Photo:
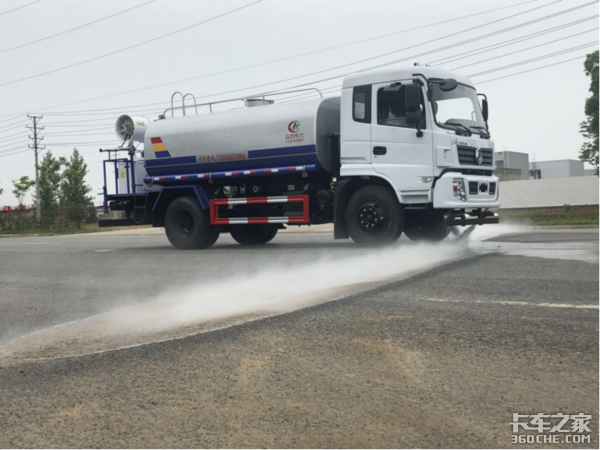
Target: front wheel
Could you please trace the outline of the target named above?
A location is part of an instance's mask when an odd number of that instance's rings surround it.
[[[165,219],[165,224],[166,234],[169,240],[174,247],[184,250],[195,249],[205,249],[211,247],[218,239],[220,232],[219,227],[210,225],[210,219],[208,211],[202,209],[196,198],[192,197],[179,197],[171,202],[166,212]]]
[[[387,188],[380,186],[368,186],[360,189],[353,194],[348,203],[346,210],[346,226],[351,237],[357,244],[367,246],[382,246],[394,243],[401,235],[405,220],[404,211],[394,192]]]
[[[243,225],[239,226],[235,226],[230,229],[230,233],[233,239],[240,244],[245,245],[260,245],[268,243],[274,238],[278,231],[278,229],[273,227],[257,225]]]

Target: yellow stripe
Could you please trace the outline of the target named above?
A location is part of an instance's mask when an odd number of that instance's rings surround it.
[[[160,143],[156,144],[152,144],[155,152],[160,151],[162,151],[167,150],[167,149],[164,143]]]

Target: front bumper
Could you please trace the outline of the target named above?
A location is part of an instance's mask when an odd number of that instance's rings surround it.
[[[500,204],[499,199],[499,179],[494,176],[488,176],[468,175],[455,172],[448,172],[443,175],[436,181],[433,193],[433,207],[436,209],[469,209],[492,208],[499,208]],[[454,179],[463,179],[466,195],[466,200],[462,201],[454,195],[453,182]],[[477,186],[476,193],[469,188]],[[489,190],[495,187],[492,194]],[[492,186],[493,182],[496,186]]]

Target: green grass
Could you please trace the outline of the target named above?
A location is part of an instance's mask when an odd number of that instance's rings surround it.
[[[599,225],[599,210],[598,206],[573,206],[565,205],[564,207],[556,208],[533,209],[511,210],[502,210],[498,211],[501,223],[510,223],[522,225],[550,226],[553,225]]]

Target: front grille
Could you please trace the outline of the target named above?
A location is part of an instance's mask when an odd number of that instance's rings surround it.
[[[496,191],[496,184],[497,183],[493,182],[491,184],[490,182],[490,187],[489,191],[490,195],[495,195]]]
[[[477,148],[473,147],[459,145],[457,148],[458,150],[458,157],[460,165],[477,165],[476,154]],[[481,151],[483,158],[481,166],[492,166],[493,160],[493,150],[488,148],[482,148]]]
[[[470,181],[469,184],[469,194],[472,195],[477,195],[478,193],[478,182],[474,181]]]

